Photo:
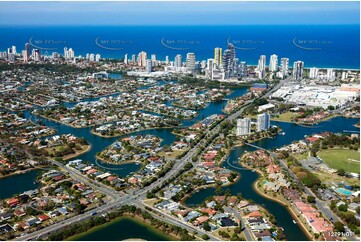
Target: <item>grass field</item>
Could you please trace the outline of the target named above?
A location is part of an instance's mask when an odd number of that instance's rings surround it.
[[[294,112],[287,112],[285,113],[284,113],[280,115],[278,116],[280,117],[272,117],[271,119],[276,121],[291,122],[292,122],[292,119],[300,115],[298,114],[300,113]]]
[[[360,153],[361,152],[352,150],[344,149],[330,149],[328,150],[323,150],[317,155],[330,167],[336,169],[343,169],[348,172],[351,172],[360,173]]]

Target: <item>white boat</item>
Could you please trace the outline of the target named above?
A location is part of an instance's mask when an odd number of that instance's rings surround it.
[[[297,223],[294,219],[293,222],[294,224],[298,224]]]
[[[282,131],[281,135],[285,135],[287,133],[283,132]]]

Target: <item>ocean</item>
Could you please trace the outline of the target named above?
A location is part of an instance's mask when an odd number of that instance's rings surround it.
[[[226,50],[228,42],[234,44],[237,58],[241,61],[246,61],[248,65],[257,65],[260,55],[267,55],[267,66],[271,54],[277,54],[279,59],[285,57],[290,58],[290,67],[294,61],[300,60],[304,61],[306,67],[356,69],[360,69],[360,30],[359,25],[247,25],[243,26],[45,26],[22,27],[18,26],[0,26],[0,50],[5,51],[14,44],[17,48],[17,52],[20,53],[25,43],[31,41],[33,48],[37,47],[41,49],[42,54],[50,54],[54,51],[62,54],[64,47],[71,48],[75,51],[76,56],[88,53],[100,54],[102,58],[122,58],[127,53],[131,59],[132,54],[138,55],[141,51],[147,52],[149,59],[151,54],[156,54],[157,60],[165,60],[165,56],[169,55],[169,60],[173,61],[176,54],[182,54],[184,62],[188,52],[194,52],[197,60],[205,60],[214,56],[214,48],[219,47]]]

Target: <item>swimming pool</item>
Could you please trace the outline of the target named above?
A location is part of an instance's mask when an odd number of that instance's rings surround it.
[[[346,189],[342,188],[336,188],[336,190],[335,188],[336,192],[344,195],[349,196],[353,193],[352,192]]]

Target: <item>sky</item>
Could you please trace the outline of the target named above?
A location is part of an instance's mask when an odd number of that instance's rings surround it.
[[[0,25],[4,26],[11,25],[122,25],[250,25],[297,24],[360,24],[360,6],[358,1],[348,2],[325,1],[321,2],[283,2],[246,2],[241,2],[0,2]]]

